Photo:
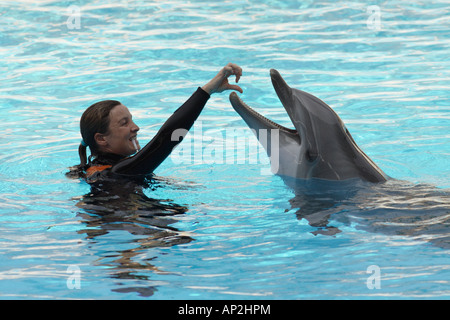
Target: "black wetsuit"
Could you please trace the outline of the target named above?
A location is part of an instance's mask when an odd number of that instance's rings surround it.
[[[175,140],[172,137],[173,132],[178,129],[185,129],[179,133],[186,133],[191,128],[203,109],[210,96],[209,94],[199,87],[195,93],[179,108],[173,114],[163,125],[153,139],[143,148],[133,156],[124,158],[123,156],[112,154],[100,154],[90,163],[90,167],[86,171],[88,181],[101,179],[113,175],[139,176],[151,174],[170,154],[175,146],[181,142],[183,135],[176,135]]]

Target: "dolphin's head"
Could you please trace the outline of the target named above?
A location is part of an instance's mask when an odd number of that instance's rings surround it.
[[[251,129],[255,132],[258,139],[262,143],[271,159],[273,172],[282,175],[305,179],[312,178],[319,178],[331,180],[341,180],[358,177],[362,177],[366,180],[373,181],[384,180],[379,177],[384,174],[376,166],[359,148],[356,144],[340,118],[328,105],[313,95],[297,89],[292,88],[286,83],[277,70],[271,69],[270,74],[273,86],[281,102],[289,116],[295,129],[289,129],[274,122],[261,115],[248,106],[234,92],[230,96],[230,100],[233,107],[241,116]],[[265,145],[258,134],[261,129],[265,129],[269,131],[278,130],[279,140],[275,148],[275,140]],[[379,174],[366,171],[365,167],[374,166]],[[277,162],[274,167],[274,155],[278,156]]]

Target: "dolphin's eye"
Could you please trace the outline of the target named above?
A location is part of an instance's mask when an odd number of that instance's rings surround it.
[[[342,124],[342,128],[344,132],[348,135],[350,134],[347,128],[344,124]]]
[[[356,144],[356,142],[354,142],[354,140],[348,129],[344,126],[344,130],[347,136],[350,140],[351,141]]]
[[[306,159],[310,162],[314,162],[317,158],[318,154],[313,152],[312,151],[308,149],[305,154]]]

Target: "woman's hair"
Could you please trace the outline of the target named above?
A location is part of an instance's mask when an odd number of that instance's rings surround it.
[[[116,106],[122,104],[118,101],[112,100],[105,100],[96,103],[87,108],[80,119],[80,130],[83,140],[79,147],[80,167],[83,168],[87,165],[87,159],[86,152],[87,146],[89,146],[91,154],[95,156],[98,154],[98,146],[95,140],[95,133],[108,134],[108,130],[110,122],[110,111]]]

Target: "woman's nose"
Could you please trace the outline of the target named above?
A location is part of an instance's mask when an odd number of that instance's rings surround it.
[[[132,126],[132,130],[131,128],[132,132],[138,132],[140,129],[133,121]]]

